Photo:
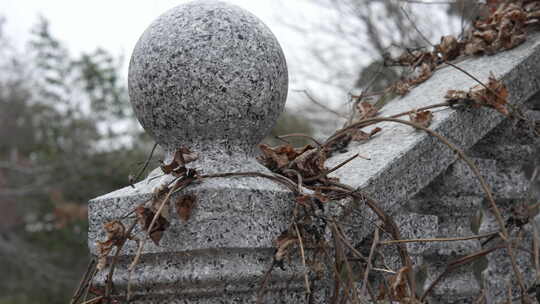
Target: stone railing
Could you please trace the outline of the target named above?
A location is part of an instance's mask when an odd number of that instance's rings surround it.
[[[255,160],[255,146],[268,134],[284,106],[288,84],[286,63],[279,44],[268,28],[255,17],[239,8],[216,1],[196,1],[175,8],[159,17],[143,34],[134,50],[129,69],[129,91],[132,104],[142,125],[167,152],[166,162],[170,162],[179,148],[187,147],[199,158],[189,165],[202,174],[233,172],[271,173]],[[131,274],[128,268],[137,253],[137,242],[127,242],[117,257],[113,279],[114,295],[124,295],[130,280],[131,303],[255,303],[259,286],[272,262],[276,237],[289,226],[296,197],[287,188],[261,177],[212,178],[189,186],[171,197],[190,194],[197,198],[188,222],[172,216],[158,245],[147,241]],[[381,122],[382,131],[367,143],[349,146],[347,151],[327,159],[327,167],[333,167],[357,153],[368,156],[370,160],[357,159],[332,174],[343,183],[364,191],[381,203],[381,207],[394,216],[404,238],[457,237],[495,231],[497,227],[476,179],[460,161],[454,152],[432,137],[411,127]],[[503,209],[509,209],[526,196],[530,183],[521,168],[534,158],[534,140],[527,125],[515,125],[496,112],[488,109],[449,108],[436,112],[430,128],[446,137],[472,157],[493,189],[497,201]],[[540,37],[532,35],[527,42],[516,49],[493,56],[467,60],[458,64],[484,82],[492,74],[502,79],[510,93],[510,103],[516,105],[538,103],[534,96],[540,89]],[[512,274],[504,250],[499,250],[473,266],[464,267],[452,273],[435,288],[430,299],[434,303],[469,303],[484,290],[489,303],[504,300]],[[172,178],[157,171],[144,181],[91,200],[89,204],[89,245],[92,255],[100,255],[95,242],[106,239],[103,223],[122,218],[154,195],[156,188],[171,182]],[[448,89],[467,89],[477,84],[458,70],[447,67],[436,72],[432,78],[410,92],[406,97],[392,101],[380,115],[389,115],[440,102]],[[407,244],[415,265],[424,265],[428,277],[419,289],[426,289],[444,269],[447,262],[481,249],[483,245],[478,239],[454,242]],[[304,270],[300,263],[274,270],[266,281],[265,303],[305,303],[303,276]],[[350,214],[336,214],[343,219],[360,224],[346,232],[359,247],[374,228],[366,220],[375,219],[367,207],[355,206],[365,216],[352,218]],[[319,286],[310,300],[317,303],[328,303],[331,287]],[[529,287],[535,275],[530,259],[518,259]],[[107,267],[94,278],[94,285],[105,287],[109,271]],[[529,110],[524,113],[532,119],[540,119],[539,111]],[[144,232],[137,227],[134,232],[141,240]],[[525,226],[525,238],[530,238],[530,227]],[[471,219],[479,219],[476,225],[471,225]],[[127,223],[137,220],[128,216]]]

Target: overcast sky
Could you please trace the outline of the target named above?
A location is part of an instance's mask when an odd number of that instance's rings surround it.
[[[139,37],[146,28],[154,19],[167,10],[187,0],[76,0],[0,0],[0,14],[6,17],[5,33],[21,47],[28,37],[30,29],[36,22],[40,14],[50,21],[52,34],[63,42],[69,50],[76,53],[85,51],[89,52],[101,46],[116,55],[125,55],[124,76],[127,71],[127,64],[133,48]],[[282,20],[288,20],[292,23],[319,20],[323,17],[324,12],[306,0],[283,1],[271,0],[224,0],[249,10],[269,26],[280,42],[287,58],[292,89],[303,89],[307,86],[305,75],[300,75],[300,65],[305,65],[309,46],[309,39],[288,26],[284,25]],[[301,96],[289,96],[294,100],[299,100]],[[299,95],[299,93],[290,92],[290,95]]]

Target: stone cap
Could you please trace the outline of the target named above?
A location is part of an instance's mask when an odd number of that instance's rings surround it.
[[[232,155],[252,155],[255,147],[270,131],[283,109],[287,95],[288,79],[285,57],[277,40],[270,30],[255,16],[239,7],[222,2],[212,1],[195,1],[175,7],[162,15],[151,24],[143,34],[136,45],[129,65],[129,95],[136,114],[144,129],[170,154],[182,146],[200,154],[202,164],[208,159],[219,161]]]

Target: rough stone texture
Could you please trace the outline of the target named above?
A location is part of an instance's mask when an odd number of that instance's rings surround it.
[[[287,73],[284,57],[277,42],[269,30],[253,16],[236,7],[216,1],[196,1],[176,8],[164,14],[149,27],[137,45],[130,65],[129,90],[136,113],[145,129],[171,154],[180,147],[188,147],[199,154],[199,161],[189,164],[201,173],[241,171],[269,172],[253,159],[253,148],[268,132],[283,108],[287,90]],[[272,260],[272,241],[288,226],[294,199],[287,189],[261,178],[243,177],[214,179],[193,185],[175,196],[190,193],[197,197],[197,204],[188,223],[169,215],[171,224],[158,247],[148,241],[132,276],[135,303],[253,303],[259,285]],[[327,166],[331,168],[356,153],[369,156],[371,160],[358,159],[332,174],[343,182],[364,191],[382,203],[382,207],[395,216],[404,238],[467,236],[495,229],[493,217],[486,208],[485,198],[475,179],[452,151],[432,137],[406,126],[381,122],[383,131],[365,144],[348,147],[349,151],[328,159]],[[529,189],[523,168],[540,149],[533,146],[525,128],[515,128],[498,113],[488,109],[458,109],[437,110],[431,127],[470,154],[486,179],[493,187],[497,201],[505,208],[524,198],[524,193]],[[516,49],[489,57],[474,58],[458,64],[481,80],[486,80],[490,73],[503,79],[510,92],[510,103],[520,105],[540,90],[540,36],[536,35]],[[511,272],[503,250],[471,266],[452,273],[435,289],[430,299],[432,303],[469,303],[483,287],[490,302],[500,300]],[[101,224],[122,217],[139,204],[150,199],[155,188],[171,181],[169,176],[161,177],[157,175],[137,184],[94,199],[89,204],[89,248],[96,255],[95,241],[105,239]],[[448,89],[467,89],[477,84],[460,72],[447,67],[436,72],[433,77],[403,98],[391,102],[381,114],[389,115],[440,102]],[[483,248],[477,239],[456,242],[407,244],[416,266],[423,265],[427,270],[426,280],[418,289],[426,288],[445,268],[445,263]],[[293,263],[287,270],[276,269],[270,278],[264,303],[301,303],[306,301],[303,294],[302,266]],[[360,251],[373,227],[374,217],[361,202],[342,201],[343,207],[353,207],[352,226],[346,231]],[[127,266],[134,257],[136,246],[130,242],[121,253],[113,281],[118,291],[126,290]],[[327,285],[313,286],[314,295],[313,303],[326,303],[329,295]],[[480,209],[485,215],[480,224],[472,226],[470,219]],[[531,117],[538,117],[539,98],[533,99]],[[97,286],[103,286],[107,269],[96,276]],[[531,262],[521,258],[518,263],[525,271]],[[532,273],[528,271],[525,278],[530,284]],[[135,231],[139,238],[145,237],[141,231]],[[340,207],[330,211],[339,213]]]
[[[367,156],[371,160],[357,159],[335,172],[332,176],[339,177],[342,182],[365,191],[378,200],[390,205],[411,197],[417,193],[456,160],[456,155],[444,145],[432,137],[422,132],[414,131],[411,127],[389,122],[376,124],[383,129],[377,136],[365,143],[349,147],[349,151],[335,156],[327,161],[327,166],[332,167],[357,153]],[[510,103],[517,105],[524,102],[538,91],[540,87],[540,35],[536,34],[518,48],[492,56],[486,56],[470,59],[457,65],[470,72],[481,81],[486,81],[491,73],[498,78],[502,78],[510,93]],[[430,128],[448,138],[453,143],[466,150],[482,138],[503,120],[503,116],[493,110],[482,108],[480,109],[448,109],[436,111]],[[393,101],[383,108],[381,115],[391,115],[428,105],[444,101],[444,96],[449,89],[458,89],[467,90],[478,83],[450,66],[437,71],[430,79],[413,90],[404,97]]]
[[[271,173],[253,158],[254,146],[268,134],[284,107],[288,83],[286,63],[279,44],[268,28],[254,16],[238,7],[217,1],[196,1],[176,7],[160,16],[144,33],[135,47],[129,68],[129,91],[132,104],[142,125],[168,153],[168,159],[179,147],[187,147],[199,155],[199,159],[189,165],[200,174],[232,172],[254,172]],[[152,241],[146,242],[141,258],[132,275],[133,303],[254,303],[259,285],[273,260],[273,240],[288,227],[294,199],[289,190],[266,179],[254,177],[210,178],[170,197],[173,202],[181,195],[192,194],[198,199],[188,222],[180,221],[173,204],[168,210],[169,227],[157,247]],[[89,201],[89,246],[92,254],[97,255],[96,241],[106,239],[101,225],[112,220],[122,218],[137,206],[149,200],[156,189],[171,182],[172,176],[164,176],[158,168],[144,181]],[[304,302],[302,271],[294,263],[284,270],[276,268],[269,280],[264,303],[300,303]],[[120,254],[113,281],[117,295],[125,292],[128,279],[127,269],[137,250],[136,242],[127,242]],[[107,268],[96,275],[95,284],[103,288],[109,268]],[[137,238],[144,239],[145,235],[138,226],[135,231]]]
[[[383,131],[366,143],[349,145],[348,151],[328,160],[327,167],[333,167],[356,153],[368,156],[371,160],[357,159],[332,174],[343,182],[361,190],[377,200],[384,209],[394,216],[404,239],[464,236],[493,231],[497,226],[491,213],[486,209],[487,203],[478,181],[464,163],[456,160],[456,155],[435,138],[406,126],[393,123],[379,123]],[[430,127],[447,138],[470,155],[491,187],[498,204],[502,206],[511,206],[523,201],[529,188],[529,177],[523,168],[539,160],[538,148],[528,126],[516,125],[491,109],[445,109],[434,113],[434,120]],[[509,52],[465,61],[458,64],[484,82],[492,72],[497,78],[502,78],[510,92],[510,104],[519,105],[530,99],[528,103],[533,109],[540,98],[532,98],[540,89],[540,36],[536,35],[525,44]],[[512,272],[505,250],[501,250],[451,273],[433,291],[429,303],[472,303],[484,288],[489,303],[496,303],[506,299],[507,281],[516,286],[511,280]],[[405,97],[391,102],[383,110],[382,115],[389,115],[440,102],[448,89],[468,89],[477,83],[453,68],[443,68],[429,80],[412,91]],[[455,241],[457,242],[419,243],[406,244],[415,265],[424,267],[427,271],[427,277],[419,290],[426,289],[446,268],[446,263],[484,248],[478,240]],[[342,220],[352,222],[362,228],[347,229],[348,235],[355,238],[360,250],[364,249],[359,239],[369,239],[375,217],[365,205],[344,202],[362,211],[363,216],[342,214]],[[530,260],[522,254],[518,261],[527,283],[531,287],[534,274]],[[540,121],[540,111],[526,111],[526,115],[532,120]],[[485,214],[481,222],[474,225],[470,220],[481,212]],[[527,224],[524,244],[530,245],[530,228]],[[518,290],[513,288],[513,297],[518,296]]]
[[[285,104],[288,84],[288,77],[285,59],[280,46],[271,31],[256,17],[238,7],[219,1],[194,1],[175,8],[163,14],[148,27],[139,40],[133,52],[129,69],[129,95],[137,116],[145,129],[168,153],[183,145],[197,152],[204,152],[201,162],[212,161],[219,163],[223,158],[232,159],[227,154],[236,153],[242,155],[253,153],[253,149],[270,131]]]

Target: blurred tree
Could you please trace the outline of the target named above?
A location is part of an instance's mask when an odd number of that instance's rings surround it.
[[[86,201],[92,197],[126,185],[128,174],[136,169],[135,162],[144,158],[151,141],[124,119],[130,113],[126,89],[120,76],[120,60],[101,49],[74,58],[51,33],[46,19],[41,19],[35,28],[27,51],[23,53],[13,49],[4,35],[0,35],[1,72],[0,79],[0,219],[0,265],[3,275],[0,279],[0,303],[66,303],[73,290],[88,259],[86,243]]]
[[[314,96],[327,96],[323,90],[328,90],[333,93],[329,97],[335,102],[326,104],[336,107],[336,96],[341,99],[352,91],[357,95],[359,90],[365,90],[369,84],[369,91],[380,91],[401,77],[408,71],[383,65],[385,54],[396,56],[406,49],[426,47],[439,42],[441,35],[462,33],[469,22],[474,19],[477,12],[477,1],[464,0],[430,3],[426,1],[391,0],[314,0],[310,2],[321,8],[321,18],[314,23],[308,22],[301,24],[296,20],[292,24],[286,20],[282,21],[292,28],[301,32],[309,43],[312,56],[310,65],[303,65],[306,82],[314,84],[311,90]],[[342,102],[340,113],[352,113],[349,107],[354,103],[348,103],[346,108]]]

